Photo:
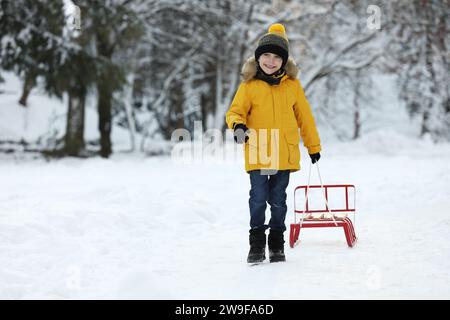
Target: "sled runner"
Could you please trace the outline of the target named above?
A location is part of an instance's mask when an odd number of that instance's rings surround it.
[[[316,163],[321,185],[310,185],[311,170],[312,164],[310,167],[308,181],[307,185],[297,186],[294,191],[294,223],[290,225],[290,247],[293,248],[298,242],[300,230],[304,228],[342,227],[349,247],[353,247],[357,239],[354,228],[355,216],[355,205],[356,201],[355,186],[351,184],[345,184],[323,185],[319,170],[318,163]],[[322,192],[325,208],[311,208],[310,200],[311,194],[314,190]],[[329,198],[334,195],[339,195],[340,205],[333,203],[330,204]],[[297,200],[304,199],[304,210],[297,210]],[[353,222],[347,215],[353,212]],[[299,216],[300,220],[297,222]]]

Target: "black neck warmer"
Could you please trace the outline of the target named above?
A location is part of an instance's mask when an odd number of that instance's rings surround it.
[[[257,79],[258,79],[262,80],[266,82],[270,85],[278,85],[281,81],[282,77],[286,74],[284,68],[280,68],[278,71],[273,74],[269,75],[264,72],[259,65],[258,63],[257,65],[257,71],[255,77]]]

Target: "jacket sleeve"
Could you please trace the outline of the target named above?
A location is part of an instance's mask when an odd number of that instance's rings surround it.
[[[249,100],[247,89],[248,91],[247,84],[248,83],[242,82],[239,86],[237,91],[234,97],[230,107],[226,114],[226,122],[229,128],[233,130],[233,125],[239,123],[246,124],[247,115],[250,109],[251,105],[250,98]]]
[[[297,121],[300,132],[304,145],[308,150],[308,154],[313,154],[321,151],[321,147],[319,135],[316,126],[314,118],[309,104],[304,93],[304,91],[299,80],[297,78],[297,95],[296,102],[294,106],[294,111]]]

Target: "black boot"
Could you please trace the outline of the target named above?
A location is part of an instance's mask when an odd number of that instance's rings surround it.
[[[286,261],[285,255],[284,252],[284,244],[283,231],[281,230],[273,230],[271,229],[268,237],[269,257],[270,262],[281,262]]]
[[[257,263],[262,262],[266,259],[265,255],[266,239],[265,230],[263,229],[251,229],[250,232],[249,239],[250,245],[250,249],[247,260],[248,263]]]

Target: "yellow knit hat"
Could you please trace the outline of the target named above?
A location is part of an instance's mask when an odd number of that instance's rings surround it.
[[[284,38],[287,42],[289,42],[287,37],[285,28],[282,24],[278,23],[275,23],[270,26],[268,30],[268,34],[274,34]]]
[[[258,42],[258,45],[255,51],[255,58],[257,62],[262,53],[268,52],[276,54],[283,58],[283,62],[282,67],[284,67],[287,62],[289,54],[289,42],[286,33],[285,27],[279,23],[275,23],[270,26],[267,33],[260,38]]]

